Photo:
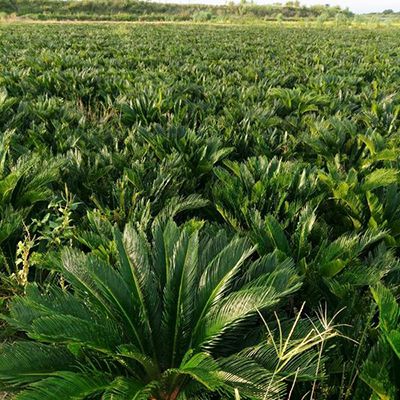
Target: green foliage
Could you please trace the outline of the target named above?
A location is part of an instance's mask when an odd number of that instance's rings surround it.
[[[213,14],[211,12],[203,11],[198,11],[200,12],[195,12],[192,17],[193,21],[198,22],[204,22],[209,21],[213,18]]]
[[[302,339],[304,327],[298,326],[300,313],[290,331],[279,325],[285,332],[276,354],[275,347],[265,341],[252,346],[254,334],[246,338],[261,314],[265,317],[278,307],[279,302],[299,289],[300,281],[291,261],[280,261],[273,255],[250,261],[255,249],[244,238],[234,237],[230,240],[224,231],[216,231],[210,236],[206,229],[190,221],[181,228],[170,220],[156,220],[152,227],[152,241],[148,242],[143,233],[127,225],[123,233],[114,228],[111,242],[113,266],[95,252],[85,253],[70,249],[63,252],[60,273],[71,286],[68,290],[52,285],[44,291],[33,284],[27,286],[26,295],[14,297],[10,305],[10,313],[6,321],[35,341],[21,341],[3,346],[0,358],[0,380],[7,390],[17,391],[16,399],[51,399],[62,395],[64,399],[83,399],[89,396],[120,399],[131,398],[194,398],[201,393],[218,392],[232,398],[237,387],[244,398],[264,399],[267,394],[276,399],[285,388],[285,382],[295,375],[302,380],[314,380],[317,376],[318,352],[313,348],[336,334],[330,326],[309,326],[309,334]],[[270,339],[274,341],[274,334],[269,330]]]
[[[294,2],[285,6],[258,7],[248,3],[212,8],[222,20],[227,16],[242,18],[276,18],[278,8],[285,20],[320,15],[323,26],[306,29],[280,24],[218,27],[194,24],[58,24],[2,23],[0,27],[0,307],[5,318],[1,325],[0,373],[3,386],[17,399],[83,398],[164,400],[191,399],[339,399],[398,398],[398,306],[400,226],[399,159],[400,115],[398,29],[353,29],[330,22],[339,11],[328,7],[305,8]],[[153,3],[53,2],[15,2],[17,15],[36,14],[46,7],[40,18],[102,18],[110,8],[121,11],[112,18],[129,19],[191,19],[195,12],[207,12],[208,7],[188,6],[175,8]]]
[[[275,15],[279,14],[288,19],[316,18],[323,13],[333,20],[337,14],[346,17],[353,17],[352,13],[339,7],[319,6],[306,7],[295,4],[256,5],[251,2],[241,1],[239,5],[232,2],[226,5],[216,5],[160,4],[156,2],[132,0],[86,0],[82,1],[72,0],[67,3],[57,0],[0,0],[0,11],[9,14],[14,13],[19,16],[27,16],[31,18],[43,20],[50,19],[110,20],[127,21],[148,21],[165,20],[205,22],[216,18],[246,20],[274,19]]]
[[[378,341],[371,350],[362,368],[360,376],[363,381],[370,387],[371,387],[376,398],[393,400],[398,397],[400,390],[397,377],[397,373],[400,361],[400,308],[396,301],[396,299],[389,289],[385,288],[382,284],[372,288],[372,293],[379,310],[379,336]]]

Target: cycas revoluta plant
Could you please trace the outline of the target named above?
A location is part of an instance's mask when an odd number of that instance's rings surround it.
[[[218,211],[227,223],[237,230],[253,226],[254,213],[258,212],[263,217],[270,214],[279,219],[286,219],[286,226],[293,222],[307,203],[309,207],[315,208],[321,200],[317,190],[317,176],[314,170],[299,163],[287,162],[274,158],[270,159],[261,156],[250,158],[243,163],[225,161],[225,168],[219,168],[214,170],[218,180],[213,188],[213,197]]]
[[[18,241],[17,238],[17,233],[22,232],[24,223],[29,223],[29,217],[33,214],[40,215],[41,209],[40,204],[48,204],[50,199],[54,198],[54,191],[53,187],[59,178],[60,174],[60,170],[64,162],[61,157],[55,157],[48,160],[41,159],[39,155],[35,153],[31,153],[21,156],[14,160],[11,153],[11,143],[15,133],[13,132],[7,132],[0,139],[0,273],[6,271],[8,275],[12,273],[11,261],[14,256],[14,250]]]
[[[149,244],[144,234],[127,225],[123,234],[114,228],[112,244],[115,251],[108,263],[99,251],[86,254],[70,249],[65,251],[60,272],[68,285],[61,288],[56,286],[42,290],[33,284],[27,287],[25,296],[13,298],[7,321],[35,341],[21,341],[3,346],[0,358],[0,380],[7,390],[17,392],[16,399],[42,400],[59,398],[68,399],[184,399],[207,398],[207,393],[218,392],[229,398],[237,387],[243,398],[262,399],[268,391],[268,398],[274,398],[285,386],[283,380],[291,374],[275,373],[263,365],[263,353],[271,365],[270,353],[246,346],[256,343],[254,328],[260,325],[260,315],[299,288],[300,282],[290,259],[279,260],[274,254],[251,262],[251,257],[255,250],[246,239],[236,237],[229,239],[224,231],[213,231],[213,236],[201,233],[201,223],[191,222],[180,228],[172,220],[154,222],[152,229],[153,241]]]
[[[398,379],[398,372],[400,364],[400,308],[395,297],[388,288],[384,287],[381,283],[371,289],[375,301],[379,309],[379,337],[377,342],[372,348],[362,368],[360,375],[361,379],[369,386],[373,393],[373,398],[380,399],[394,400],[398,398],[400,391],[400,387]]]

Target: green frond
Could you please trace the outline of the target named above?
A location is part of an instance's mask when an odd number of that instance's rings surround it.
[[[272,215],[268,215],[264,221],[265,227],[266,232],[271,244],[271,250],[277,249],[281,251],[285,254],[289,256],[291,255],[290,245],[286,237],[282,228],[279,223]]]
[[[18,296],[14,297],[10,305],[10,314],[7,321],[17,328],[23,330],[28,331],[34,320],[41,317],[48,316],[68,315],[79,319],[90,320],[94,318],[93,312],[77,297],[72,294],[57,287],[51,287],[44,296],[41,290],[34,284],[29,284],[26,288],[26,296]]]
[[[193,194],[186,197],[176,197],[172,198],[164,208],[160,212],[157,217],[161,219],[164,218],[172,218],[181,213],[185,211],[194,210],[206,207],[209,203],[209,201],[196,194]]]
[[[376,169],[368,175],[366,177],[363,184],[363,189],[366,191],[374,190],[379,188],[383,186],[388,186],[398,182],[398,171],[395,169]]]
[[[170,268],[170,256],[173,252],[174,247],[180,236],[180,231],[177,225],[170,219],[165,222],[159,219],[156,219],[153,224],[152,228],[153,240],[153,250],[152,259],[155,273],[161,287],[164,287],[166,283],[167,272]]]
[[[360,373],[360,377],[373,391],[378,398],[382,399],[395,400],[397,391],[395,383],[390,375],[390,368],[392,353],[389,344],[380,339],[377,344],[371,349],[367,359],[364,363]]]
[[[193,380],[210,391],[215,391],[224,384],[219,374],[217,362],[207,353],[195,353],[192,357],[185,361],[177,368],[169,369],[163,373],[165,377],[173,376],[180,377],[185,376]]]
[[[200,343],[207,347],[215,340],[218,340],[218,336],[228,327],[234,330],[246,324],[246,320],[252,318],[260,312],[277,304],[281,298],[293,293],[300,288],[300,283],[291,267],[285,270],[278,269],[269,275],[264,275],[245,285],[240,289],[227,295],[211,308],[204,318],[200,336],[204,341]]]
[[[138,330],[142,329],[143,323],[142,319],[136,319],[135,315],[142,312],[143,305],[137,292],[132,293],[132,289],[128,286],[132,280],[131,276],[125,277],[103,260],[93,255],[85,255],[71,251],[66,251],[63,255],[63,266],[62,271],[64,275],[79,291],[82,298],[88,297],[93,305],[96,305],[103,314],[114,320],[113,324],[123,321],[125,328],[131,335],[132,339],[137,346],[144,348],[146,338],[140,337]],[[118,344],[124,343],[124,340]]]
[[[199,344],[204,340],[199,331],[204,323],[207,314],[211,307],[217,303],[222,298],[232,285],[232,281],[247,258],[253,253],[255,249],[251,247],[247,240],[236,238],[229,243],[225,248],[212,259],[205,269],[200,278],[197,299],[196,313],[193,320],[194,324],[192,335],[192,343]]]
[[[155,274],[150,262],[149,245],[143,233],[136,232],[131,225],[127,225],[124,231],[123,238],[117,229],[114,230],[114,237],[117,247],[117,254],[119,258],[119,266],[121,275],[128,286],[133,293],[134,300],[137,305],[137,311],[142,316],[143,330],[146,333],[143,338],[149,343],[153,343],[155,333],[152,324],[154,313],[157,309],[158,297],[159,293]]]
[[[61,346],[48,345],[26,341],[20,341],[15,343],[0,345],[0,382],[10,385],[11,387],[23,385],[40,380],[62,370],[72,370],[76,365],[76,360],[72,353],[65,347]]]
[[[102,395],[101,400],[147,400],[148,396],[151,391],[147,391],[144,384],[133,379],[124,377],[118,377],[111,382]]]
[[[143,353],[137,348],[131,344],[122,345],[118,346],[118,356],[122,356],[122,358],[128,358],[136,361],[144,368],[146,372],[149,377],[156,377],[159,373],[159,366],[155,364],[154,360],[150,358],[150,357]]]
[[[232,388],[237,389],[243,398],[249,398],[257,400],[273,400],[284,396],[286,385],[284,381],[279,378],[275,378],[273,372],[268,371],[255,361],[250,358],[238,354],[219,361],[221,371],[220,375],[226,385],[226,390],[232,395],[234,391]]]
[[[98,321],[93,320],[89,321],[66,315],[54,315],[36,318],[32,323],[32,326],[28,333],[30,337],[44,342],[61,343],[67,344],[74,343],[83,345],[105,353],[113,353],[119,344],[125,341],[123,335],[119,326],[113,321],[102,320]]]
[[[40,381],[30,384],[27,388],[17,395],[15,396],[15,400],[53,400],[57,398],[68,400],[83,400],[95,395],[100,395],[104,390],[108,388],[110,384],[110,376],[105,374],[97,373],[90,374],[86,373],[77,373],[64,371],[55,373],[51,376]]]
[[[394,296],[389,289],[385,287],[381,284],[378,284],[371,288],[372,295],[379,308],[379,316],[380,326],[385,333],[389,333],[393,330],[398,328],[400,323],[400,308]]]

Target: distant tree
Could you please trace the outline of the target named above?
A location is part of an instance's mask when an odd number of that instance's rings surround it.
[[[298,8],[300,7],[300,1],[296,0],[297,1],[287,1],[285,5],[285,6],[289,7],[293,7]]]
[[[335,17],[336,24],[337,26],[341,25],[345,25],[346,24],[348,19],[347,18],[345,14],[341,13],[337,13]]]
[[[317,17],[317,22],[321,24],[322,24],[329,20],[330,16],[328,15],[330,14],[325,12],[321,14]]]
[[[387,9],[383,11],[383,14],[388,15],[388,14],[392,14],[395,12],[391,9]]]
[[[288,7],[294,7],[299,8],[300,6],[300,1],[296,1],[298,0],[294,1],[290,1],[286,2],[285,6]]]
[[[344,15],[348,18],[354,18],[354,16],[355,14],[347,7],[342,11]]]

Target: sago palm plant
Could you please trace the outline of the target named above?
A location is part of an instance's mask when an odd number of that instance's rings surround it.
[[[224,162],[225,168],[218,168],[214,170],[217,180],[213,187],[213,199],[219,212],[225,221],[234,228],[239,230],[251,226],[254,213],[258,212],[263,217],[270,213],[275,217],[286,221],[286,225],[290,225],[297,217],[306,204],[314,209],[322,199],[318,191],[316,170],[300,163],[286,162],[275,157],[271,159],[261,156],[259,157],[252,157],[242,163],[228,161]]]
[[[372,288],[372,293],[379,310],[379,336],[377,341],[370,351],[368,356],[361,370],[360,377],[369,387],[373,394],[371,398],[390,400],[399,399],[400,389],[398,374],[400,363],[400,307],[397,302],[395,297],[388,288],[379,283]],[[359,392],[362,393],[361,388],[356,395],[356,399],[361,399]]]
[[[11,266],[15,255],[15,250],[18,240],[18,236],[22,231],[24,224],[29,224],[31,215],[39,216],[55,196],[54,187],[60,176],[60,170],[64,163],[62,157],[55,157],[48,160],[42,159],[40,155],[35,153],[30,153],[22,155],[15,160],[12,153],[12,143],[15,138],[15,131],[9,131],[0,137],[0,273],[5,272],[10,275],[13,271]]]
[[[257,328],[260,324],[260,316],[264,315],[282,299],[298,289],[301,284],[290,259],[279,260],[274,254],[251,261],[254,249],[247,240],[237,237],[229,239],[224,231],[212,230],[213,235],[202,233],[202,223],[190,222],[181,228],[170,220],[154,222],[152,229],[152,243],[148,241],[144,234],[127,225],[123,234],[115,228],[111,242],[112,254],[105,256],[100,251],[87,253],[69,249],[64,252],[60,269],[64,284],[41,289],[35,284],[26,287],[26,295],[14,298],[6,321],[35,340],[22,340],[3,346],[0,352],[0,381],[8,391],[16,392],[15,399],[128,399],[165,400],[207,398],[210,393],[218,393],[226,398],[234,397],[235,387],[243,398],[262,399],[276,398],[285,389],[284,380],[290,375],[285,371],[274,372],[269,369],[272,352],[247,345],[259,343]],[[309,376],[310,362],[305,362]]]

